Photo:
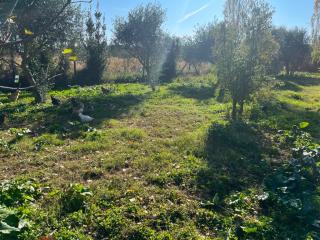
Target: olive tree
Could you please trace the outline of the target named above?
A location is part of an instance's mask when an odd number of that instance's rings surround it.
[[[276,60],[280,70],[285,68],[287,74],[292,74],[296,71],[300,70],[301,68],[309,63],[311,59],[311,51],[307,34],[307,31],[304,29],[294,28],[289,30],[283,27],[273,29],[272,33],[275,39],[278,43],[280,47],[278,56]]]
[[[160,5],[151,3],[149,3],[143,7],[142,5],[130,11],[127,18],[120,18],[116,19],[114,26],[115,42],[117,45],[122,47],[127,50],[130,55],[139,61],[143,68],[143,76],[145,76],[153,88],[156,83],[157,79],[156,73],[159,68],[159,59],[162,59],[161,55],[163,42],[163,33],[162,28],[165,18],[165,12]]]
[[[0,7],[2,10],[0,14],[0,46],[1,60],[6,61],[4,52],[11,48],[17,59],[22,59],[14,64],[21,69],[29,84],[34,90],[34,95],[37,103],[46,101],[46,94],[50,86],[51,80],[60,75],[56,70],[58,61],[54,59],[62,50],[74,36],[78,32],[80,8],[72,4],[78,1],[64,0],[50,0],[46,1],[40,0],[16,0],[9,3],[5,0],[3,9],[0,2]]]
[[[224,13],[224,21],[217,26],[216,33],[216,44],[214,52],[215,53],[217,73],[219,84],[224,88],[229,91],[232,99],[232,119],[235,120],[242,117],[245,101],[249,101],[251,94],[255,92],[262,84],[266,79],[266,74],[277,49],[277,45],[272,37],[271,31],[272,29],[272,16],[273,12],[268,4],[262,0],[227,0]]]

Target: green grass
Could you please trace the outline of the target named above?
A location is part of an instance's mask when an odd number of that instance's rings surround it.
[[[29,200],[6,206],[17,210],[16,217],[28,220],[29,225],[16,234],[0,235],[0,239],[35,239],[52,234],[58,239],[157,239],[247,239],[306,239],[311,230],[298,223],[291,230],[288,222],[280,218],[281,213],[274,208],[268,212],[259,200],[266,190],[265,179],[291,157],[290,148],[277,139],[278,130],[289,130],[294,125],[306,121],[310,123],[308,130],[314,137],[316,143],[320,136],[319,114],[320,104],[318,97],[320,89],[320,75],[303,74],[289,79],[281,77],[273,90],[259,96],[258,101],[247,106],[244,123],[228,124],[228,111],[230,105],[217,100],[216,83],[212,75],[193,78],[181,78],[170,84],[161,86],[155,93],[144,84],[116,84],[114,93],[106,96],[102,94],[99,87],[74,88],[49,93],[62,99],[63,105],[55,108],[49,102],[42,105],[33,105],[31,96],[25,92],[17,103],[9,103],[4,93],[0,97],[0,111],[6,110],[10,116],[9,120],[0,131],[0,180],[30,179],[37,184],[37,195],[28,192]],[[79,98],[87,107],[86,113],[96,119],[91,124],[82,124],[70,114],[70,97]],[[12,193],[2,192],[8,197]],[[0,205],[4,204],[0,197]]]

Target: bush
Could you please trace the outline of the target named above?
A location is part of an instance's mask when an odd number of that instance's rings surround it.
[[[179,44],[179,40],[175,39],[173,40],[172,41],[171,46],[168,53],[165,61],[162,67],[162,69],[160,79],[161,82],[170,82],[176,77],[177,73],[177,59],[179,56],[179,52],[180,48]]]
[[[107,63],[107,47],[106,32],[106,28],[105,24],[102,19],[102,15],[100,11],[96,11],[94,15],[95,17],[95,22],[90,15],[86,23],[87,29],[86,28],[87,38],[86,45],[87,57],[86,64],[87,66],[85,70],[85,85],[93,85],[102,83],[102,79]]]

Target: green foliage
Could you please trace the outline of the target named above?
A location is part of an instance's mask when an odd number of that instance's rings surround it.
[[[229,0],[225,6],[225,20],[217,26],[215,42],[216,44],[214,54],[217,61],[216,65],[219,84],[230,92],[232,99],[232,119],[236,121],[238,114],[241,119],[245,101],[250,101],[250,97],[257,89],[261,88],[263,81],[266,80],[266,75],[268,68],[276,52],[277,47],[275,42],[272,37],[271,33],[272,11],[269,5],[264,1],[242,1],[244,0],[234,1]],[[239,103],[239,110],[236,109]]]
[[[138,141],[142,140],[146,137],[146,133],[143,130],[139,129],[125,129],[121,130],[121,133],[120,133],[122,137],[128,140],[133,141]]]
[[[90,240],[93,238],[86,236],[86,235],[76,231],[74,231],[67,229],[61,229],[61,230],[54,234],[55,239],[58,240]]]
[[[197,27],[195,30],[194,36],[191,38],[187,39],[184,43],[182,47],[182,54],[183,60],[190,64],[197,64],[203,62],[207,62],[214,63],[213,50],[215,46],[215,39],[214,35],[216,25],[215,23],[211,23],[209,24]]]
[[[319,185],[320,177],[319,173],[320,171],[320,157],[318,148],[313,150],[307,147],[295,149],[294,158],[285,163],[285,164],[274,173],[266,179],[266,191],[268,191],[270,196],[265,201],[264,206],[269,209],[274,217],[274,221],[283,223],[279,226],[280,229],[286,226],[282,225],[286,224],[290,229],[287,234],[288,236],[293,235],[292,227],[294,226],[295,232],[303,236],[305,236],[313,230],[317,223],[319,214],[320,201],[318,183]]]
[[[57,135],[47,134],[45,134],[41,136],[34,140],[34,148],[36,151],[40,151],[43,147],[52,145],[55,146],[59,146],[63,145],[63,141],[58,138]]]
[[[147,227],[139,227],[131,230],[129,230],[127,238],[129,240],[156,240],[156,236],[155,231]]]
[[[107,49],[106,30],[106,26],[102,17],[102,12],[96,11],[94,15],[96,20],[93,20],[91,12],[86,22],[86,35],[87,33],[85,47],[87,54],[85,74],[84,79],[79,79],[80,83],[82,82],[86,85],[90,85],[101,84],[103,79],[103,75],[106,68],[107,62]]]
[[[160,81],[163,82],[171,82],[177,75],[177,61],[179,56],[180,48],[180,44],[178,39],[173,39],[171,45],[171,46],[167,54],[166,59],[162,67],[162,69],[160,77]]]
[[[305,66],[311,62],[311,51],[307,35],[307,31],[303,29],[299,29],[297,28],[289,30],[283,27],[273,29],[272,33],[275,39],[280,45],[279,53],[275,64],[277,64],[276,68],[280,71],[285,68],[287,74],[292,74],[297,71],[301,71]]]
[[[11,206],[9,207],[17,206],[32,202],[36,199],[40,197],[40,190],[38,184],[35,183],[31,181],[17,180],[19,181],[8,182],[10,181],[5,181],[1,183],[0,188],[0,204],[2,204],[6,206]]]
[[[165,12],[159,4],[148,3],[147,5],[137,7],[129,12],[127,19],[119,18],[115,21],[115,38],[116,44],[120,46],[126,50],[140,62],[143,67],[143,75],[152,86],[156,84],[159,65],[161,63],[163,50],[162,45],[163,32],[161,28],[165,19]]]
[[[32,181],[20,180],[14,181],[5,181],[1,183],[0,188],[0,240],[16,240],[20,234],[29,229],[31,225],[27,215],[29,205],[39,199],[41,195],[41,191],[39,185]]]
[[[111,239],[116,239],[117,236],[121,235],[121,234],[123,230],[127,225],[128,224],[126,219],[124,218],[123,213],[120,209],[114,208],[115,209],[111,209],[107,210],[106,214],[106,218],[102,220],[103,221],[99,223],[98,231],[101,236],[110,238]]]
[[[19,212],[15,210],[10,209],[0,205],[0,239],[3,240],[17,239],[17,235],[26,227],[28,227],[28,222],[22,218]]]
[[[61,73],[57,72],[58,62],[53,60],[55,54],[59,53],[63,46],[80,34],[79,27],[80,22],[78,18],[80,14],[79,8],[73,6],[69,0],[51,0],[47,1],[35,0],[27,0],[23,1],[19,1],[11,13],[10,12],[13,6],[7,10],[8,12],[1,15],[0,22],[5,25],[1,29],[1,36],[9,36],[2,42],[9,42],[8,47],[13,55],[21,59],[21,63],[17,63],[17,69],[22,72],[27,82],[31,86],[35,86],[33,92],[36,102],[43,103],[46,99],[46,95],[52,84],[53,76]],[[10,24],[7,20],[10,13],[13,21]]]
[[[85,210],[87,206],[87,200],[92,194],[89,189],[84,186],[80,184],[72,184],[63,192],[62,193],[60,201],[62,214],[66,214],[76,212],[80,210]]]

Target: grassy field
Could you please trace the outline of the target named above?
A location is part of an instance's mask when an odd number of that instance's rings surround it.
[[[50,104],[33,105],[31,96],[25,93],[17,103],[9,103],[5,94],[0,95],[0,111],[9,111],[9,119],[0,131],[0,179],[2,183],[0,190],[0,239],[52,239],[62,240],[91,239],[125,239],[134,240],[155,239],[159,240],[182,239],[320,239],[318,217],[320,205],[320,190],[303,182],[298,188],[311,189],[311,194],[297,197],[282,185],[275,188],[279,171],[291,172],[288,162],[292,156],[291,148],[299,144],[314,144],[320,139],[319,110],[320,74],[299,74],[293,77],[279,77],[274,86],[261,92],[254,103],[247,106],[243,123],[229,123],[230,104],[219,98],[214,76],[188,77],[176,79],[173,83],[162,86],[154,92],[144,84],[113,84],[115,91],[109,95],[102,94],[99,86],[50,92],[63,100],[63,106],[55,107]],[[75,97],[86,103],[86,114],[96,118],[92,124],[82,124],[70,114],[70,97]],[[294,126],[307,121],[308,126],[298,138],[290,141]],[[291,198],[286,202],[280,203],[278,189]],[[301,205],[308,201],[313,202],[306,213]]]

